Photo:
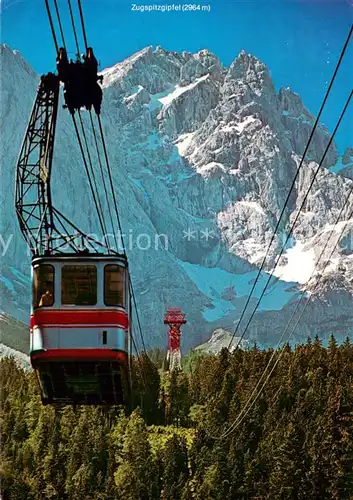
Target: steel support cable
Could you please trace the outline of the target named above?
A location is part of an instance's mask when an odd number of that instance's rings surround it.
[[[45,0],[46,7],[50,25],[54,41],[55,47],[57,54],[59,54],[59,48],[56,35],[54,26],[50,9],[48,0]]]
[[[218,439],[222,439],[230,434],[230,432],[236,428],[243,420],[248,412],[247,408],[266,374],[288,330],[298,310],[306,296],[305,294],[308,287],[317,270],[322,259],[328,247],[333,234],[333,230],[326,240],[326,242],[320,253],[315,265],[314,269],[311,274],[304,290],[302,291],[300,299],[297,303],[285,328],[278,342],[274,351],[261,376],[246,403],[235,421]],[[352,210],[331,252],[329,257],[326,262],[323,271],[325,271],[335,250],[345,231],[350,219],[353,215],[353,210]],[[344,211],[353,192],[353,187],[351,187],[345,199],[344,203],[336,220],[334,227],[339,223]],[[288,341],[293,334],[300,320],[303,315],[310,300],[310,296],[308,296],[306,303],[294,327],[286,340]],[[282,350],[275,363],[275,365],[260,390],[260,393],[267,383],[275,367],[278,363],[284,351]],[[249,408],[250,410],[260,395],[259,393]],[[347,102],[348,104],[352,97],[353,93],[352,91]],[[325,151],[322,162],[327,152]],[[316,287],[318,284],[317,280]]]
[[[63,232],[62,234],[55,226],[55,231],[59,234],[59,238],[55,238],[55,239],[64,240],[64,241],[65,242],[60,245],[55,247],[55,251],[56,251],[61,247],[67,245],[69,245],[71,249],[75,252],[76,250],[75,245],[70,241],[75,238],[74,237],[68,238],[66,233],[66,236]],[[66,230],[66,229],[60,218],[59,218],[54,209],[54,215],[56,215],[56,219],[65,232]]]
[[[130,392],[132,395],[132,341],[132,332],[133,328],[132,317],[132,304],[131,299],[129,296],[128,304],[129,308],[128,327],[129,340],[128,345],[128,368],[129,378]]]
[[[88,235],[84,233],[63,214],[58,210],[53,207],[53,212],[56,214],[57,218],[60,217],[76,231],[77,231],[77,235],[81,236],[83,240],[84,239],[87,240],[96,251],[96,253],[100,253],[94,248],[93,244],[96,245],[102,249],[102,251],[106,249],[106,246],[99,241],[89,235]],[[114,255],[118,255],[118,253],[113,251]]]
[[[301,160],[287,196],[267,249],[266,253],[263,259],[255,280],[253,284],[236,327],[229,344],[228,349],[230,349],[232,343],[238,331],[255,289],[265,265],[268,256],[276,235],[280,226],[281,221],[284,215],[293,190],[312,140],[328,98],[345,54],[353,31],[353,25],[352,25],[342,50],[338,61],[329,85],[312,130],[302,156]],[[243,337],[242,335],[235,348],[237,349]]]
[[[81,0],[78,0],[78,4],[80,15],[81,22],[83,35],[84,39],[85,47],[87,52],[88,46],[86,34],[84,22],[83,13],[81,4]]]
[[[130,271],[129,274],[129,278],[131,294],[133,301],[135,309],[136,316],[139,332],[141,339],[143,350],[147,357],[147,352],[145,343],[140,319],[137,306],[135,294],[132,283],[130,275]]]
[[[287,244],[299,219],[300,214],[304,207],[308,198],[310,192],[313,186],[327,154],[330,148],[337,131],[340,125],[349,105],[353,95],[353,91],[352,90],[349,96],[342,111],[338,121],[325,150],[321,160],[316,169],[313,177],[311,181],[308,189],[303,199],[299,209],[292,224],[289,232],[281,249],[281,250],[276,259],[274,267],[271,271],[260,296],[252,312],[244,330],[240,337],[236,347],[236,349],[243,338],[249,327],[261,302],[268,287],[280,260],[280,259],[284,252]]]
[[[243,420],[248,412],[253,407],[261,392],[267,383],[270,377],[266,377],[266,383],[261,386],[260,392],[256,395],[255,399],[251,404],[251,399],[252,399],[265,376],[267,371],[278,351],[278,349],[282,342],[296,314],[306,295],[305,296],[306,289],[301,292],[301,297],[292,313],[290,318],[272,355],[255,387],[252,392],[237,418],[229,428],[220,436],[215,439],[222,439],[230,434]],[[307,288],[311,280],[314,276],[318,268],[320,262],[327,248],[333,233],[332,231],[325,244],[317,260],[313,271],[306,285]],[[336,248],[344,233],[349,221],[353,214],[352,210],[345,225],[338,238],[324,267],[323,272],[325,271]],[[305,306],[301,312],[295,325],[286,340],[288,341],[294,332],[305,310],[307,305],[310,300],[310,296],[309,295]],[[334,227],[338,224],[344,210],[353,191],[353,187],[349,192],[343,205]],[[279,356],[275,362],[275,366],[270,370],[270,376],[277,365],[283,354],[284,350],[282,349]],[[318,280],[316,284],[318,286]]]
[[[118,227],[122,243],[123,253],[126,257],[126,249],[123,236],[121,222],[118,210],[118,206],[114,187],[111,169],[108,156],[102,125],[100,115],[97,115],[102,143],[106,162],[109,180],[111,190],[113,198],[115,211],[118,223]],[[130,272],[129,270],[129,275],[130,285],[135,309],[139,328],[141,337],[143,341],[143,345],[144,351],[147,357],[147,353],[145,343],[143,339],[143,334],[140,320],[137,305],[136,298],[131,278]]]
[[[77,51],[77,56],[79,59],[80,55],[79,45],[78,41],[76,29],[74,19],[71,2],[71,0],[68,0],[68,3],[70,15],[72,25]]]
[[[102,144],[107,168],[110,187],[112,193],[115,211],[116,216],[118,224],[118,228],[122,244],[123,254],[126,257],[126,249],[123,236],[121,222],[119,214],[117,201],[114,186],[111,169],[108,156],[100,115],[97,114]],[[128,273],[130,283],[130,287],[133,299],[139,329],[142,340],[144,351],[147,357],[147,352],[144,340],[143,339],[143,334],[137,306],[136,298],[131,278],[130,270]]]
[[[246,403],[238,416],[231,426],[233,428],[242,417],[255,393],[256,392],[264,377],[286,334],[292,321],[296,314],[305,296],[305,289],[304,289],[298,302],[275,348],[275,349],[262,374]],[[314,275],[331,239],[332,233],[327,239],[325,244],[317,260],[313,271],[310,276],[306,286],[306,288]],[[337,225],[349,200],[349,199],[353,192],[353,186],[349,191],[335,223]],[[343,117],[353,95],[353,90],[349,96],[331,139],[333,138]],[[225,438],[231,431],[230,427],[226,431],[219,436],[215,436],[208,433],[211,438],[219,440]],[[353,211],[352,211],[339,238],[331,252],[330,259],[334,251],[344,232],[350,218],[353,214]],[[286,340],[288,341],[295,329],[305,310],[303,310],[293,330]],[[325,151],[320,162],[321,164],[324,160],[329,149],[329,145]],[[324,268],[325,271],[329,261],[329,258]],[[266,384],[269,379],[269,377],[267,377]],[[271,374],[274,372],[271,369]],[[315,180],[314,176],[313,183]],[[266,385],[265,383],[262,388]],[[250,408],[253,406],[254,402]]]
[[[103,148],[107,168],[110,187],[112,193],[114,205],[118,226],[119,231],[122,244],[123,253],[126,257],[126,250],[123,236],[121,223],[119,214],[118,210],[118,206],[116,196],[113,182],[111,169],[107,152],[107,150],[103,130],[101,122],[100,115],[97,115]]]
[[[88,179],[92,195],[94,200],[95,206],[98,216],[101,227],[104,237],[106,237],[104,226],[99,209],[98,203],[95,194],[87,163],[85,156],[83,147],[79,132],[76,121],[76,120],[73,114],[72,118],[74,125],[74,126],[78,141],[82,156],[85,169]]]
[[[257,401],[284,353],[284,347],[280,352],[272,368],[254,399],[250,404],[250,401],[255,394],[265,376],[268,369],[274,357],[278,351],[277,350],[289,328],[299,308],[306,297],[306,301],[305,305],[300,313],[296,322],[292,330],[287,337],[287,342],[291,338],[299,323],[310,301],[310,296],[305,296],[306,288],[301,292],[301,297],[291,315],[291,316],[274,351],[263,373],[244,407],[231,427],[224,432],[219,439],[226,437],[241,424],[246,416]],[[324,273],[342,237],[353,214],[353,210],[352,210],[342,229],[336,242],[332,249],[329,257],[326,262],[322,271]],[[316,262],[315,267],[306,285],[307,288],[315,274],[318,268],[320,262],[325,253],[333,233],[333,230],[328,238],[327,237],[326,243],[319,256]],[[334,226],[337,226],[350,197],[353,192],[353,188],[351,188],[346,198],[336,222]],[[317,279],[315,290],[320,282]]]
[[[66,52],[66,45],[63,30],[60,15],[58,6],[57,1],[58,0],[54,0],[55,8],[58,20],[60,32],[61,34],[63,45],[63,46],[65,49]]]
[[[92,161],[87,138],[81,114],[79,109],[78,113],[81,126],[82,132],[87,153],[88,160],[91,172],[94,185],[99,208],[101,213],[102,220],[104,225],[104,237],[105,243],[109,251],[111,250],[107,232],[107,228],[105,220],[104,213],[102,205],[99,194],[98,187],[94,171],[93,163]]]
[[[82,132],[87,153],[88,160],[91,172],[95,190],[97,201],[100,211],[104,229],[104,240],[109,252],[111,251],[111,249],[108,237],[103,208],[101,202],[99,195],[98,187],[94,171],[93,164],[90,153],[87,138],[84,127],[82,117],[80,111],[78,111]]]
[[[114,226],[112,213],[110,204],[109,199],[104,172],[100,154],[96,131],[94,125],[91,110],[89,112],[90,117],[91,127],[94,138],[97,154],[99,164],[102,180],[103,185],[108,209],[110,221],[113,233],[113,234],[117,252],[118,250],[118,240],[116,234],[116,232]]]
[[[131,339],[136,353],[138,365],[139,365],[139,370],[141,375],[141,379],[143,383],[144,388],[146,389],[148,386],[147,380],[143,366],[140,357],[141,359],[141,357],[133,334],[131,330]]]
[[[113,183],[111,171],[106,148],[100,117],[101,116],[97,115],[101,134],[102,141],[107,167],[110,185],[111,186],[120,235],[122,242],[123,252],[126,257],[125,245],[123,238],[121,225]],[[91,190],[94,200],[97,212],[107,246],[110,250],[109,243],[106,239],[106,232],[104,229],[104,223],[101,218],[98,207],[89,173],[87,164],[82,145],[82,143],[74,116],[72,115],[75,129],[82,155]],[[130,287],[132,292],[140,333],[146,355],[147,354],[142,332],[141,324],[138,312],[134,290],[130,278]],[[85,46],[87,51],[88,46],[81,2],[82,1],[78,0],[78,4]],[[46,0],[47,9],[50,23],[57,52],[59,52],[57,41],[48,2],[48,0]],[[71,4],[70,0],[68,1],[77,50],[79,55],[79,48],[72,10]],[[65,49],[66,47],[60,16],[57,4],[57,0],[54,0],[62,38]],[[97,150],[97,155],[99,150],[95,132],[94,132]],[[83,134],[85,135],[81,117],[79,113]],[[113,222],[112,225],[115,241],[116,237]],[[88,154],[90,158],[87,142],[85,138],[85,140]],[[94,174],[92,164],[91,165],[93,176]],[[104,181],[104,183],[105,192],[106,190]],[[116,241],[117,247],[118,252],[118,245]],[[91,123],[93,124],[91,116]]]
[[[236,429],[243,421],[260,396],[264,388],[267,384],[272,374],[282,357],[284,352],[284,348],[282,348],[272,368],[266,378],[255,398],[249,405],[249,402],[255,393],[263,378],[269,366],[269,363],[259,381],[248,400],[241,413],[233,423],[230,428],[225,431],[218,439],[223,439]],[[299,323],[310,301],[310,295],[306,297],[305,289],[304,288],[300,299],[287,324],[282,336],[287,332],[292,321],[304,298],[307,298],[305,304],[294,326],[288,336],[287,341],[291,338]],[[333,248],[328,259],[327,260],[322,271],[324,273],[330,262],[336,248],[343,236],[349,222],[353,215],[353,210],[352,210]],[[317,269],[320,260],[324,254],[332,235],[333,231],[328,239],[327,238],[326,244],[317,261],[314,270],[309,279],[306,286],[308,286]],[[344,205],[340,213],[339,219],[353,191],[353,189],[351,189]],[[277,352],[277,349],[272,355],[270,361],[270,363]],[[319,284],[319,280],[317,280],[314,291]],[[340,221],[338,219],[335,225]]]

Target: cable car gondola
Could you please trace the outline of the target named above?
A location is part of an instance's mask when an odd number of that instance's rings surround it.
[[[65,254],[58,256],[37,257],[32,260],[33,298],[31,318],[30,343],[30,358],[39,380],[44,404],[56,403],[91,404],[125,404],[129,392],[128,371],[129,333],[129,289],[127,263],[125,256]]]
[[[75,83],[63,77],[62,66],[58,65],[58,74],[48,73],[41,78],[16,167],[15,206],[20,229],[32,254],[32,271],[33,287],[30,326],[30,359],[39,381],[43,404],[129,404],[131,391],[130,362],[132,340],[137,354],[137,347],[132,335],[131,310],[131,292],[137,317],[138,313],[128,267],[112,174],[100,116],[101,88],[98,108],[88,97],[93,95],[90,89],[98,85],[97,63],[92,48],[88,46],[80,0],[79,8],[88,65],[77,60],[81,75]],[[52,204],[51,181],[59,100],[60,81],[75,87],[74,93],[78,100],[71,115],[100,228],[102,239],[84,233]],[[81,105],[85,105],[89,117],[108,210],[108,214],[104,213],[81,112]],[[59,48],[48,0],[45,1],[59,63],[67,51],[58,8],[57,13],[63,45]],[[70,11],[76,41],[78,58],[80,53],[74,19]],[[111,247],[109,228],[114,238],[115,248]],[[106,168],[100,159],[103,150]],[[96,125],[92,115],[92,104],[96,117]],[[105,219],[109,215],[110,228]],[[111,198],[115,205],[111,209]],[[100,129],[96,133],[97,122]]]

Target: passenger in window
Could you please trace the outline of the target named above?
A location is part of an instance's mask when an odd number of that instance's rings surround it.
[[[47,289],[46,290],[42,295],[39,302],[39,307],[44,306],[51,306],[53,303],[53,292],[51,283],[47,283],[46,286]]]

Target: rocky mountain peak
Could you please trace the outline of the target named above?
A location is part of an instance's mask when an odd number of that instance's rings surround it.
[[[27,74],[30,78],[36,76],[36,74],[30,66],[22,56],[18,50],[14,50],[10,48],[7,44],[0,44],[0,66],[1,72],[6,71],[6,72],[10,71]],[[2,87],[6,82],[6,78],[1,80]]]
[[[230,66],[227,77],[236,80],[240,80],[246,84],[249,85],[252,90],[259,95],[263,89],[268,89],[266,88],[274,89],[273,83],[268,69],[266,65],[256,57],[242,50]]]
[[[241,50],[241,51],[235,59],[230,65],[229,72],[234,79],[243,78],[247,79],[251,79],[255,74],[263,72],[269,73],[267,67],[256,57],[251,54],[246,52],[245,50]]]
[[[243,50],[231,64],[226,74],[222,91],[225,98],[233,101],[234,110],[238,110],[247,105],[257,109],[256,111],[263,116],[267,123],[273,121],[272,116],[278,109],[278,99],[274,85],[268,69],[264,63],[254,56],[248,53]],[[249,114],[254,114],[255,110],[249,110]]]
[[[203,66],[207,69],[208,73],[213,74],[219,72],[223,69],[223,65],[218,57],[214,54],[208,50],[204,49],[194,54],[193,58],[203,64]]]
[[[174,53],[166,51],[159,47],[155,50],[151,45],[134,54],[122,62],[102,71],[104,78],[103,87],[113,87],[116,93],[125,92],[139,85],[143,86],[149,93],[154,94],[162,92],[174,85],[179,79],[182,62],[182,58]]]
[[[103,72],[105,89],[102,111],[102,119],[124,231],[133,237],[128,253],[144,330],[150,333],[150,344],[166,345],[162,318],[166,308],[172,304],[186,310],[188,321],[183,338],[188,346],[202,343],[216,327],[232,330],[252,286],[257,270],[271,237],[312,129],[314,118],[305,107],[300,97],[289,89],[282,89],[277,96],[268,68],[254,56],[241,52],[229,69],[223,68],[216,56],[205,49],[195,54],[170,52],[160,47],[148,47]],[[335,175],[323,168],[318,176],[316,189],[310,194],[302,211],[288,249],[279,267],[278,279],[264,299],[250,336],[271,343],[290,314],[292,304],[297,300],[299,288],[309,276],[318,253],[351,185],[351,181]],[[2,128],[1,161],[10,168],[2,171],[1,206],[13,206],[14,167],[39,78],[22,63],[19,55],[4,47],[1,52],[2,103],[1,111],[6,117],[6,127]],[[99,233],[78,146],[75,139],[69,114],[59,107],[53,174],[54,204],[86,232]],[[2,260],[0,272],[0,308],[27,320],[30,292],[28,273],[30,262],[13,211],[5,211],[0,219],[0,234],[14,235],[10,250]],[[265,270],[271,270],[276,253],[297,213],[329,137],[326,127],[319,126],[308,154],[311,161],[304,162],[282,224]],[[321,333],[327,325],[314,293],[302,335]],[[353,269],[347,249],[339,247],[327,279],[336,274],[340,264]],[[341,314],[351,312],[351,284],[338,305]],[[146,252],[136,248],[136,237],[142,234],[149,237],[152,246]],[[159,235],[167,235],[169,248],[154,247]],[[334,165],[337,154],[334,145],[325,164]],[[330,325],[333,331],[337,323],[331,307]],[[89,144],[95,143],[88,125],[87,138]],[[317,318],[313,330],[307,331],[313,317]],[[326,298],[333,303],[333,294]],[[88,115],[82,110],[83,121]],[[259,282],[267,278],[265,272]]]

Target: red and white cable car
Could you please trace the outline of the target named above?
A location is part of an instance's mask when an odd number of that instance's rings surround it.
[[[129,355],[129,306],[130,302],[127,263],[125,256],[93,255],[82,256],[65,254],[60,256],[37,257],[32,260],[33,288],[33,304],[31,318],[30,352],[31,362],[37,374],[41,388],[43,403],[106,404],[121,404],[126,402],[129,389],[128,359]]]

